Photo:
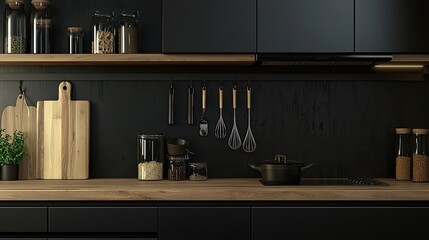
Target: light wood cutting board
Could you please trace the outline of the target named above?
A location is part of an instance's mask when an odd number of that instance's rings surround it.
[[[13,136],[15,130],[20,131],[24,134],[24,149],[27,154],[22,160],[19,167],[19,179],[35,179],[39,178],[36,171],[37,167],[36,156],[36,134],[37,129],[36,122],[36,107],[30,106],[27,105],[24,94],[20,94],[17,98],[16,102],[16,106],[9,106],[5,108],[2,114],[1,124],[1,128],[5,129],[5,133]]]
[[[37,104],[37,122],[38,126],[37,137],[37,154],[38,160],[42,163],[39,170],[41,173],[41,179],[89,179],[89,158],[90,130],[90,105],[89,101],[71,101],[72,84],[68,82],[62,82],[59,86],[59,100],[55,101],[39,101]]]

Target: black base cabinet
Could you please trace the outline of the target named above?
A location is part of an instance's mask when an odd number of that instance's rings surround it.
[[[324,208],[320,207],[292,208],[262,208],[252,208],[252,240],[282,240],[287,239],[302,240],[319,239],[342,240],[346,239],[351,240],[355,240],[407,239],[419,240],[428,239],[428,233],[427,228],[428,224],[429,208],[424,208],[402,207],[397,208],[371,207],[328,207]]]
[[[250,231],[250,214],[251,210],[250,207],[246,207],[242,208],[238,207],[229,208],[217,207],[182,207],[180,208],[170,207],[159,209],[159,219],[160,223],[159,234],[159,240],[216,240],[224,239],[243,240],[251,240]]]
[[[116,239],[131,240],[218,240],[222,239],[241,240],[282,240],[286,239],[301,240],[319,239],[342,240],[378,240],[383,239],[396,240],[411,239],[415,240],[428,239],[429,202],[304,202],[168,202],[90,203],[77,203],[36,203],[35,207],[28,207],[32,203],[25,203],[25,207],[14,206],[8,207],[4,203],[0,209],[0,240],[112,240]]]

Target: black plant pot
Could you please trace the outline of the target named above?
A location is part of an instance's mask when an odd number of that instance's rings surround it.
[[[5,181],[18,180],[19,170],[19,165],[2,165],[1,168],[1,180]]]

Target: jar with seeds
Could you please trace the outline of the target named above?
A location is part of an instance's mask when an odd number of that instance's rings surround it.
[[[397,155],[396,160],[396,180],[401,181],[411,181],[411,164],[412,160],[411,155],[410,140],[411,128],[396,128],[396,151]]]
[[[32,10],[31,19],[31,53],[38,54],[47,54],[51,52],[51,40],[52,36],[51,32],[51,27],[52,23],[51,18],[49,6],[49,0],[32,0],[31,2],[33,6]]]
[[[412,182],[429,182],[429,160],[427,148],[428,140],[429,129],[414,129],[412,130],[414,137],[414,143],[415,141],[414,152],[412,162]]]
[[[93,13],[92,22],[92,53],[97,54],[111,54],[115,53],[115,30],[114,13],[106,13],[97,11]]]
[[[119,15],[118,44],[119,53],[126,54],[133,54],[138,53],[139,43],[139,12],[137,11],[133,13],[124,11],[119,14]]]
[[[165,138],[163,134],[159,134],[151,135],[138,133],[138,180],[162,180],[164,170],[163,165],[165,158]]]
[[[207,163],[190,163],[189,166],[189,180],[194,181],[204,181],[208,180],[208,170]]]
[[[5,0],[6,8],[5,6],[4,20],[4,24],[3,28],[4,32],[4,53],[13,54],[19,54],[26,53],[27,27],[26,16],[24,8],[24,0]]]

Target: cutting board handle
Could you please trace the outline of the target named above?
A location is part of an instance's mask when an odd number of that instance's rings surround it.
[[[59,85],[59,100],[68,101],[72,100],[71,99],[71,94],[72,86],[70,82],[64,81]]]
[[[16,108],[19,109],[23,109],[23,106],[28,107],[25,105],[27,105],[25,101],[25,96],[22,92],[22,94],[19,94],[16,100]]]

